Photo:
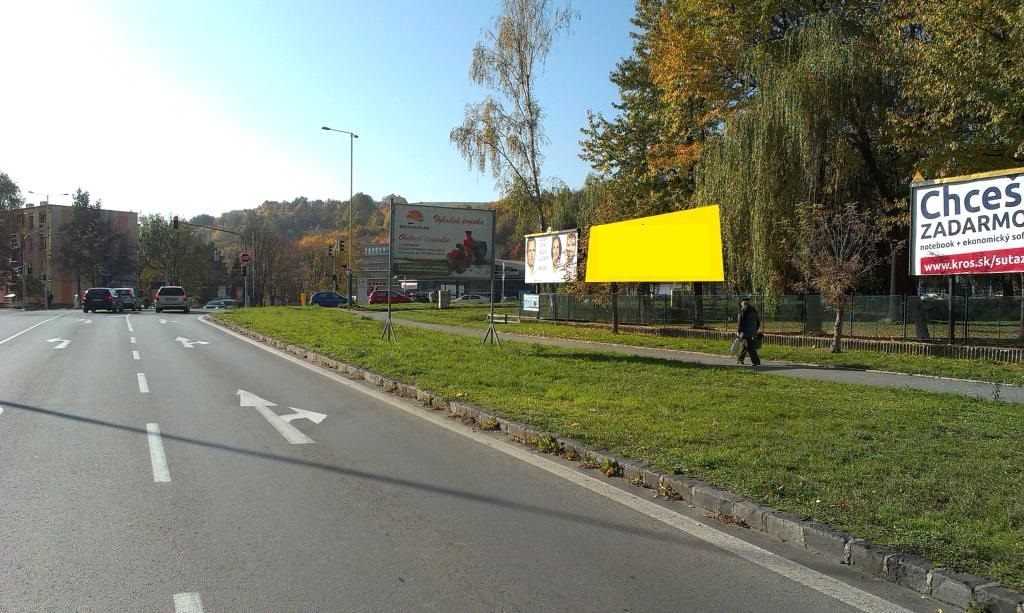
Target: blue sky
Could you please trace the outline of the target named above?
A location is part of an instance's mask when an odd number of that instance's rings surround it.
[[[469,82],[470,53],[501,8],[500,0],[284,1],[187,1],[82,0],[74,1],[0,3],[0,22],[7,24],[0,45],[8,91],[0,99],[0,166],[26,191],[55,194],[82,187],[103,200],[104,208],[186,216],[259,206],[265,200],[289,200],[297,196],[349,198],[349,137],[320,130],[321,124],[356,132],[354,189],[379,199],[392,192],[414,201],[488,201],[498,197],[492,177],[469,169],[447,137],[462,120],[465,104],[483,99],[485,90]],[[538,96],[547,113],[544,174],[578,188],[590,169],[577,155],[588,108],[608,114],[619,95],[607,77],[618,60],[629,53],[632,1],[589,0],[572,5],[581,14],[570,33],[559,35],[540,80]],[[67,204],[70,198],[51,197],[51,202]]]

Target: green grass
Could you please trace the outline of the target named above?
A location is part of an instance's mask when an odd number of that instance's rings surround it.
[[[501,348],[484,347],[480,340],[397,325],[400,345],[390,345],[378,340],[382,324],[336,310],[285,307],[218,312],[217,316],[441,394],[492,409],[505,416],[662,469],[694,476],[775,507],[804,514],[863,538],[927,557],[937,565],[982,575],[1017,589],[1024,589],[1024,444],[1024,419],[1019,405],[906,390],[896,390],[764,376],[748,371],[593,351],[579,351],[506,341]]]
[[[1024,385],[1024,366],[979,359],[964,359],[897,354],[860,350],[845,350],[839,354],[832,354],[827,349],[766,345],[760,352],[764,359],[796,362],[838,367],[881,370],[912,374],[920,374]],[[525,320],[516,324],[497,324],[498,331],[529,335],[701,352],[728,356],[730,341],[657,336],[624,332],[612,334],[608,327],[586,326],[549,322],[531,322]],[[395,318],[481,329],[486,329],[487,305],[445,310],[432,309],[429,305],[417,305],[396,313]]]

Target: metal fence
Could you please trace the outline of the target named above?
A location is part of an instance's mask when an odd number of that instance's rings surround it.
[[[854,296],[841,322],[843,336],[864,338],[949,341],[949,315],[950,301],[948,296],[862,296]],[[699,297],[692,294],[675,292],[671,295],[645,297],[633,295],[619,296],[619,320],[621,324],[698,326],[713,329],[734,330],[740,295],[707,295]],[[955,341],[1009,345],[1024,345],[1020,329],[1024,318],[1024,300],[1019,296],[974,296],[958,295],[952,299]],[[752,302],[761,315],[764,332],[774,333],[814,335],[832,335],[836,311],[823,303],[818,295],[801,296],[784,296],[776,300],[773,309],[764,308],[764,300],[753,297]],[[537,316],[543,319],[611,324],[611,304],[600,304],[590,299],[564,294],[541,294],[538,312],[521,312],[523,316]]]

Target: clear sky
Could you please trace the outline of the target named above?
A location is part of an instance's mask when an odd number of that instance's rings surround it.
[[[45,199],[26,191],[54,194],[85,188],[108,209],[191,216],[254,207],[265,201],[298,198],[349,198],[349,136],[321,131],[322,125],[355,132],[354,190],[379,199],[393,192],[413,201],[488,201],[498,198],[492,177],[469,169],[448,138],[451,129],[461,123],[466,103],[481,101],[486,91],[468,80],[471,51],[501,9],[500,0],[221,0],[155,1],[122,0],[34,1],[0,0],[0,64],[4,90],[0,97],[0,172],[7,172],[31,202]],[[539,99],[547,114],[544,175],[580,187],[590,168],[577,155],[588,108],[610,114],[618,93],[607,77],[618,60],[629,53],[633,3],[626,0],[577,0],[572,6],[581,14],[570,33],[559,35],[540,80]],[[52,203],[69,204],[71,198],[51,196]]]

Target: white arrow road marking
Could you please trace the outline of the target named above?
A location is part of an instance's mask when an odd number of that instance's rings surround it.
[[[2,407],[0,407],[0,414],[2,414],[4,410],[4,408]]]
[[[254,407],[290,444],[308,444],[315,443],[315,441],[290,424],[291,420],[304,418],[309,419],[318,425],[327,416],[323,414],[292,408],[293,414],[281,416],[273,412],[269,407],[278,406],[273,402],[266,400],[244,390],[238,390],[237,394],[240,399],[240,407]]]
[[[91,319],[79,318],[78,321],[84,324],[91,324],[92,322],[92,320]]]
[[[56,350],[61,350],[65,348],[72,342],[68,339],[56,338],[52,338],[47,340],[47,342],[52,343],[59,343],[53,347]]]
[[[21,335],[26,333],[31,330],[53,320],[68,314],[67,312],[61,314],[43,321],[35,324],[11,336],[0,341],[0,345],[8,342]]]
[[[193,348],[194,345],[201,345],[210,344],[209,342],[203,341],[192,341],[189,339],[182,337],[177,337],[174,342],[181,342],[184,348]]]
[[[170,482],[171,479],[158,424],[154,423],[147,423],[147,438],[150,452],[154,482]]]
[[[195,591],[190,593],[179,593],[174,595],[175,613],[204,613],[200,594]]]
[[[172,320],[160,319],[159,322],[160,324],[175,323],[179,323],[179,321],[177,320]]]

